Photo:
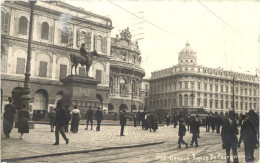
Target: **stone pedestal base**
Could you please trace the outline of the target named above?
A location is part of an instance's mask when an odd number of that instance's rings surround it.
[[[83,115],[87,110],[89,105],[90,105],[94,108],[100,107],[100,101],[96,98],[97,86],[98,82],[93,78],[91,77],[81,76],[71,75],[61,80],[63,83],[63,96],[62,101],[63,107],[67,106],[71,107],[75,105],[77,105]]]

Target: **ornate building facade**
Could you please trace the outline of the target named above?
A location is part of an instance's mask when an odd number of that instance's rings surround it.
[[[122,109],[126,109],[127,112],[131,112],[131,107],[133,111],[142,110],[143,108],[141,89],[142,79],[145,75],[144,69],[140,66],[142,59],[140,51],[137,43],[131,42],[131,35],[128,28],[120,32],[120,38],[117,34],[116,38],[111,38],[111,46],[110,75],[109,79],[110,93],[110,103],[107,109],[111,112],[117,112]]]
[[[30,85],[31,89],[30,112],[41,111],[47,112],[51,108],[55,106],[56,101],[62,97],[63,89],[61,80],[70,74],[71,68],[70,54],[79,54],[79,49],[82,43],[85,43],[88,51],[96,50],[102,56],[95,60],[90,68],[89,76],[93,77],[99,82],[97,90],[97,97],[101,103],[77,104],[83,107],[91,105],[95,108],[102,103],[104,110],[107,110],[110,99],[109,93],[110,55],[110,46],[111,40],[110,36],[112,28],[112,22],[110,18],[104,17],[67,4],[59,1],[38,1],[35,6],[34,11],[33,30],[32,37],[31,80]],[[28,1],[4,1],[1,6],[1,14],[2,18],[1,27],[1,80],[2,106],[6,104],[9,96],[14,97],[14,102],[18,107],[24,84],[24,76],[27,57],[28,35],[29,30],[30,12]],[[85,75],[85,68],[79,66],[77,70],[79,75]]]
[[[233,109],[233,100],[236,113],[244,113],[249,111],[249,109],[253,109],[259,113],[259,79],[257,76],[224,70],[219,68],[211,68],[202,66],[197,64],[197,56],[196,52],[192,50],[189,43],[187,43],[184,49],[179,53],[178,64],[166,69],[153,72],[150,79],[150,109],[167,109],[196,108],[202,108],[209,112],[209,111],[216,112],[226,112],[229,110]]]

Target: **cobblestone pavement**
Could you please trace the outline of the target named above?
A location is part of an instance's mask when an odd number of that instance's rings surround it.
[[[178,135],[177,137],[178,128],[162,126],[155,132],[144,131],[139,127],[126,126],[125,131],[125,137],[119,137],[120,130],[120,126],[101,126],[101,131],[97,132],[93,130],[84,130],[85,126],[81,125],[77,134],[69,132],[67,135],[70,140],[70,144],[66,145],[64,140],[60,139],[60,146],[53,146],[52,144],[55,140],[54,133],[49,131],[49,125],[35,125],[35,129],[30,130],[30,134],[26,134],[23,140],[18,139],[19,136],[16,129],[14,129],[11,135],[12,139],[6,139],[2,137],[2,160],[45,155],[52,154],[58,154],[55,156],[31,158],[20,160],[12,160],[18,162],[51,162],[131,162],[179,162],[183,163],[204,162],[225,162],[225,152],[221,147],[221,139],[220,135],[212,132],[208,133],[205,132],[205,128],[201,128],[201,137],[199,140],[199,147],[191,147],[178,149],[177,147]],[[244,147],[242,144],[238,151],[240,162],[244,162]],[[187,143],[191,141],[191,134],[187,133],[184,139]],[[154,143],[165,142],[156,145],[142,146],[137,147],[136,145]],[[259,160],[258,149],[255,153],[256,160]],[[115,148],[104,150],[99,150],[107,147],[115,147]],[[127,148],[119,148],[117,147],[132,146]],[[57,155],[63,153],[69,152],[66,154]]]

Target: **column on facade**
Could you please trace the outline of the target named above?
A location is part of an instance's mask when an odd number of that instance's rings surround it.
[[[41,30],[40,32],[41,28],[41,24],[39,24],[37,20],[38,20],[38,15],[34,14],[33,18],[32,33],[32,40],[39,40],[39,39],[41,36]]]
[[[52,73],[51,78],[54,79],[56,78],[56,71],[57,69],[56,62],[57,64],[56,55],[54,52],[52,55]],[[59,65],[58,64],[58,66],[59,66]]]
[[[12,71],[15,67],[16,69],[16,65],[12,65],[13,51],[13,47],[14,46],[10,45],[8,47],[8,52],[7,56],[8,54],[7,61],[7,73],[10,73],[8,74],[12,73]],[[15,74],[15,71],[14,72]]]
[[[9,30],[10,28],[9,34],[10,36],[14,36],[14,31],[15,25],[11,25],[16,23],[14,22],[15,18],[14,20],[15,14],[14,15],[15,10],[11,8],[10,11],[10,24],[9,28],[10,26]]]

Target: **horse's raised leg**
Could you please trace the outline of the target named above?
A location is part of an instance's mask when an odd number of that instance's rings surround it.
[[[73,75],[72,72],[73,66],[75,65],[72,65],[71,68],[71,75]]]
[[[78,64],[76,64],[75,67],[75,74],[77,75],[76,69],[77,71]]]

